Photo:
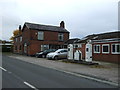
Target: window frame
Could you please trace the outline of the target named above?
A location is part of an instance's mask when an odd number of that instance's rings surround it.
[[[43,31],[38,31],[38,35],[37,35],[37,38],[38,40],[44,40],[44,32]],[[41,36],[41,35],[43,35]],[[42,33],[42,34],[41,34]],[[41,38],[42,37],[42,38]]]
[[[20,38],[20,42],[22,42],[22,35]]]
[[[80,44],[74,44],[74,48],[78,48],[82,48],[82,45]],[[78,47],[76,47],[76,46],[77,46]]]
[[[111,45],[111,53],[114,54],[120,54],[120,52],[116,52],[117,50],[117,45],[120,45],[120,43],[114,43],[112,44]],[[113,52],[113,45],[115,45],[115,52]]]
[[[17,36],[15,39],[16,43],[18,40]]]
[[[102,44],[102,53],[107,54],[111,53],[110,52],[110,45],[108,44]],[[103,50],[103,46],[108,46],[108,52],[104,52]]]
[[[95,53],[100,53],[101,47],[100,49],[100,44],[96,44],[93,46],[94,52]],[[95,46],[98,46],[99,48],[99,52],[97,51],[95,51]],[[97,49],[98,51],[98,48]]]
[[[28,44],[24,43],[24,53],[27,53],[27,45]]]
[[[22,46],[20,44],[19,49],[20,50],[22,50]]]
[[[58,33],[58,41],[64,41],[64,34],[62,33]],[[59,36],[60,37],[61,35],[62,39],[60,40]]]
[[[40,44],[41,51],[43,51],[49,49],[49,45],[47,44],[42,44],[41,46]]]

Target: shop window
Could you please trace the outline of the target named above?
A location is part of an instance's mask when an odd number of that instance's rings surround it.
[[[49,49],[49,45],[41,45],[41,51],[43,51]]]

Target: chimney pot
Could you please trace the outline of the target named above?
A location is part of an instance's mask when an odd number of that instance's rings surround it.
[[[19,25],[19,35],[21,35],[21,25]]]
[[[19,25],[19,30],[21,30],[21,25]]]
[[[65,24],[63,20],[62,22],[61,20],[60,27],[65,28]]]

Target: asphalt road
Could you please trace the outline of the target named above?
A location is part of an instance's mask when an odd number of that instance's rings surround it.
[[[35,88],[33,89],[42,88],[115,88],[115,87],[104,83],[93,81],[95,80],[91,80],[76,76],[62,72],[52,69],[48,68],[33,64],[29,63],[16,59],[5,56],[3,56],[2,59],[2,67],[0,68],[2,71],[2,87],[5,88]]]

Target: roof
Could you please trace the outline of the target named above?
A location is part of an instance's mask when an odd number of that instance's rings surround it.
[[[11,45],[13,44],[9,41],[4,41],[0,40],[0,45]]]
[[[120,38],[120,31],[116,31],[114,32],[110,32],[98,34],[95,34],[89,35],[83,38],[79,41],[75,42],[78,43],[86,43],[88,39],[89,40],[98,40],[107,39]]]
[[[72,44],[77,41],[81,39],[78,38],[72,38],[74,39],[70,39],[65,42],[65,44]]]
[[[38,30],[42,31],[40,30],[49,31],[62,32],[70,32],[68,31],[64,28],[56,26],[46,25],[38,24],[25,22],[24,26],[25,24],[29,29],[34,30]]]

